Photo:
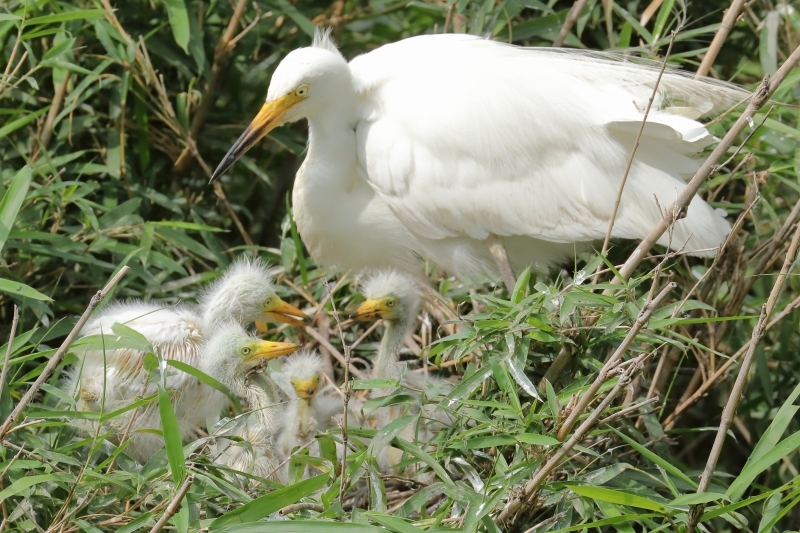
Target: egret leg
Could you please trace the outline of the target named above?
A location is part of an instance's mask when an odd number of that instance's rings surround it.
[[[498,237],[492,233],[485,241],[490,251],[501,276],[510,294],[513,290],[516,283],[516,277],[511,266],[506,249]]]

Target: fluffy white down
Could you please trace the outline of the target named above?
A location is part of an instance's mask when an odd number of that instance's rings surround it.
[[[263,318],[263,304],[269,298],[276,296],[273,286],[273,279],[268,264],[258,257],[241,256],[225,270],[222,276],[213,281],[203,292],[199,299],[199,307],[208,328],[213,329],[231,320],[244,324]]]
[[[531,263],[541,270],[604,237],[630,151],[658,73],[653,67],[577,52],[521,48],[464,35],[431,35],[406,39],[360,56],[347,65],[327,38],[317,38],[317,47],[295,50],[277,68],[270,86],[270,100],[301,83],[310,83],[310,97],[287,114],[286,120],[309,119],[309,154],[298,173],[293,196],[298,228],[313,257],[321,263],[354,270],[390,266],[415,272],[421,255],[466,278],[495,272],[484,239],[493,234],[501,238],[516,269]],[[715,140],[696,118],[716,112],[746,97],[745,92],[724,84],[701,82],[668,70],[663,77],[624,192],[612,236],[641,239],[661,217],[655,198],[666,208],[698,164],[691,157]],[[729,223],[698,197],[691,204],[686,218],[677,223],[671,245],[705,257],[713,255],[730,230]],[[670,245],[668,235],[658,242]]]
[[[378,299],[392,295],[397,297],[401,302],[404,308],[415,314],[419,308],[421,287],[416,278],[402,271],[394,269],[381,269],[369,272],[360,284],[360,292],[368,299]]]
[[[322,375],[323,362],[320,356],[316,352],[308,350],[301,350],[285,359],[282,364],[282,373],[290,380],[308,380],[312,378],[316,375]]]
[[[137,301],[114,302],[99,310],[81,331],[81,336],[104,335],[109,342],[117,337],[112,332],[113,324],[119,323],[131,328],[143,335],[164,358],[180,361],[196,368],[208,368],[208,362],[203,360],[203,345],[218,328],[237,328],[241,334],[241,325],[259,318],[265,300],[274,295],[267,265],[259,259],[241,258],[232,264],[203,294],[197,307]],[[77,410],[110,412],[128,405],[138,396],[147,396],[157,393],[157,383],[149,378],[143,367],[145,352],[136,349],[120,348],[102,350],[103,343],[97,343],[84,350],[75,350],[82,362],[69,370],[63,388],[77,399]],[[166,365],[164,370],[167,375],[166,387],[179,392],[172,398],[183,439],[192,438],[199,427],[216,418],[228,402],[224,395],[188,374]],[[138,410],[129,434],[132,441],[125,451],[137,460],[145,461],[163,447],[163,439],[155,435],[135,431],[139,429],[161,427],[157,403]],[[108,422],[107,427],[116,435],[122,434],[127,427],[132,411]],[[236,325],[225,325],[232,320],[241,322]],[[87,431],[93,429],[92,422],[87,422]]]

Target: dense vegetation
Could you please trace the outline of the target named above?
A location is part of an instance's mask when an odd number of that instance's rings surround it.
[[[738,223],[723,253],[714,262],[673,254],[647,259],[628,281],[610,285],[634,245],[618,242],[606,256],[588,254],[545,279],[523,273],[513,293],[488,285],[472,289],[430,267],[430,279],[442,298],[427,305],[415,341],[425,358],[459,383],[449,394],[423,400],[456,416],[428,447],[396,437],[421,416],[417,396],[398,393],[387,401],[411,407],[407,414],[385,428],[352,430],[375,444],[355,442],[343,466],[332,452],[315,461],[319,475],[282,487],[273,482],[238,484],[207,459],[205,439],[185,445],[167,431],[167,448],[139,466],[101,434],[79,434],[75,401],[57,387],[75,354],[58,350],[95,293],[126,264],[130,269],[106,297],[189,301],[241,253],[256,253],[280,267],[278,294],[315,316],[315,337],[303,329],[281,328],[281,337],[365,359],[375,352],[379,331],[348,323],[340,337],[337,325],[358,298],[352,277],[327,273],[306,256],[292,221],[288,194],[305,146],[304,123],[277,130],[250,152],[216,186],[208,186],[210,172],[262,103],[272,70],[289,50],[309,44],[315,26],[330,26],[346,58],[412,35],[444,31],[467,32],[527,46],[552,46],[568,15],[572,3],[554,0],[297,1],[137,0],[6,0],[0,4],[0,304],[3,363],[0,406],[0,502],[3,531],[132,531],[168,528],[184,531],[410,531],[445,529],[472,531],[682,531],[692,506],[706,531],[780,532],[800,529],[799,313],[800,285],[794,276],[780,276],[800,215],[800,69],[792,70],[772,98],[792,105],[764,106],[701,192]],[[726,1],[589,0],[564,40],[564,46],[624,51],[663,62],[672,31],[677,31],[669,64],[694,71],[722,22]],[[773,74],[800,43],[800,10],[785,0],[749,1],[721,48],[710,75],[754,89],[765,74]],[[747,348],[752,361],[742,376],[744,391],[706,491],[696,490]],[[391,441],[432,473],[429,485],[382,475],[375,467],[375,449]],[[774,293],[763,339],[750,340],[770,291]],[[722,138],[744,108],[739,107],[711,127]],[[616,351],[630,364],[609,373],[602,363]],[[573,355],[561,372],[542,380],[553,359]],[[333,429],[319,438],[329,453],[343,434]],[[600,389],[591,404],[577,401],[596,379]],[[47,378],[30,401],[22,398],[42,374]],[[508,517],[501,512],[515,502],[523,505]],[[667,287],[655,311],[648,304]],[[336,379],[342,384],[343,371],[334,358]],[[134,400],[137,407],[159,398]]]

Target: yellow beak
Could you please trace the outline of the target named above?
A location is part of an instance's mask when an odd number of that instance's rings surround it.
[[[281,125],[283,117],[288,110],[304,99],[293,92],[274,101],[265,103],[255,118],[230,149],[213,174],[210,181],[213,182],[232,166],[241,156],[273,129]]]
[[[281,342],[265,341],[259,341],[255,343],[255,348],[252,353],[244,358],[249,361],[261,359],[270,360],[285,355],[291,354],[301,348],[302,346],[298,344]]]
[[[293,386],[299,397],[303,399],[310,399],[316,394],[318,383],[316,380],[310,379],[311,380],[297,381],[293,382]]]
[[[388,310],[385,304],[384,300],[365,300],[350,316],[350,318],[359,321],[374,320],[382,318],[383,316]]]
[[[263,309],[266,315],[276,321],[290,324],[296,326],[302,326],[310,322],[310,319],[299,309],[274,296],[270,304]]]

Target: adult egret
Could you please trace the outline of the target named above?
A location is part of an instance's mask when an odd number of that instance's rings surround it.
[[[248,336],[239,324],[232,322],[221,326],[213,335],[204,351],[201,367],[205,372],[227,386],[232,393],[246,400],[249,411],[241,415],[232,427],[225,427],[217,437],[217,456],[215,461],[238,471],[264,478],[269,477],[278,465],[275,450],[275,436],[280,426],[280,414],[283,408],[273,383],[258,371],[263,370],[265,360],[296,351],[300,346],[294,344],[263,341]],[[229,437],[237,437],[245,441],[247,445],[235,445]]]
[[[332,425],[332,416],[342,411],[344,403],[339,399],[320,393],[323,376],[323,361],[317,353],[309,351],[300,351],[283,362],[281,371],[269,375],[287,394],[289,401],[283,413],[283,424],[277,442],[277,447],[282,460],[288,459],[296,447],[308,446],[310,455],[319,456],[319,448],[314,441],[317,432],[326,430]],[[282,473],[283,479],[288,479],[288,460]]]
[[[226,321],[235,320],[242,324],[265,319],[301,324],[304,317],[302,311],[284,302],[275,294],[267,266],[260,259],[239,259],[203,292],[197,307],[183,305],[169,306],[161,303],[140,301],[114,302],[103,309],[82,329],[81,336],[102,335],[111,341],[114,323],[120,323],[142,334],[161,357],[200,367],[203,341]],[[78,355],[82,361],[71,370],[65,384],[66,391],[77,395],[78,411],[100,411],[111,412],[130,404],[136,397],[152,395],[156,392],[157,383],[152,382],[143,366],[145,349],[124,347],[108,349],[96,344]],[[225,396],[188,374],[167,366],[166,388],[181,391],[174,406],[183,438],[189,438],[206,420],[217,417],[226,404]],[[163,447],[163,439],[150,433],[134,433],[141,428],[161,428],[158,406],[152,403],[108,421],[105,425],[118,436],[127,433],[132,437],[126,452],[138,460],[146,460]]]
[[[308,119],[309,137],[307,157],[297,173],[293,193],[294,217],[304,242],[317,263],[357,271],[363,268],[392,267],[419,273],[419,255],[464,278],[500,274],[510,283],[511,271],[531,264],[540,271],[605,236],[630,154],[659,72],[654,68],[576,51],[521,48],[467,35],[425,35],[382,46],[347,63],[325,31],[316,33],[313,46],[292,51],[275,69],[263,107],[211,176],[215,180],[270,130],[284,123]],[[690,157],[715,141],[698,118],[723,109],[742,98],[743,92],[726,85],[695,80],[671,70],[663,75],[625,187],[611,236],[640,239],[662,218],[655,199],[666,207],[684,185],[683,178],[699,166]],[[697,256],[712,256],[731,229],[728,221],[697,196],[683,219],[658,243],[682,247]]]
[[[350,316],[356,320],[368,320],[383,319],[386,323],[386,328],[375,360],[371,377],[396,380],[408,389],[424,390],[428,395],[451,388],[450,382],[428,376],[417,378],[412,374],[403,373],[399,358],[404,339],[413,329],[420,305],[421,285],[410,275],[394,270],[380,270],[372,273],[363,281],[361,291],[367,299]],[[399,435],[404,440],[428,442],[440,428],[442,424],[450,421],[446,413],[433,411],[426,405],[422,407],[421,424],[406,426]],[[367,424],[379,428],[403,415],[406,408],[397,404],[378,408],[367,414]],[[381,469],[396,472],[395,466],[401,461],[403,455],[400,450],[388,447],[378,451],[376,458]],[[385,389],[373,389],[372,394],[373,398],[388,395],[396,391],[397,387]],[[417,467],[409,469],[412,476]]]

